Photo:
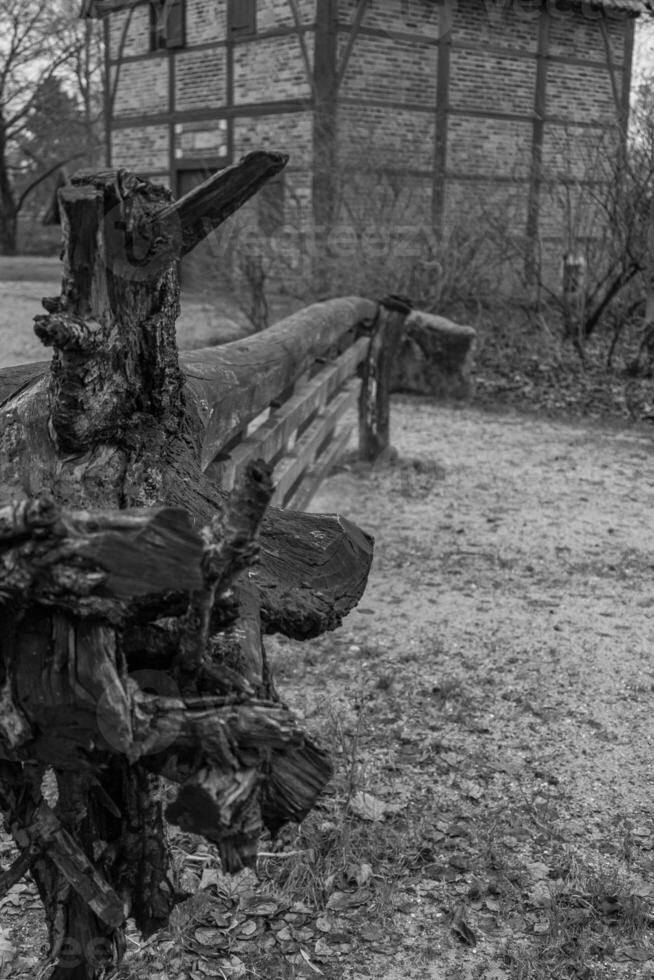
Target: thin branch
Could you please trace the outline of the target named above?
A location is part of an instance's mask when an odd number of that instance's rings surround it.
[[[19,197],[16,206],[16,210],[20,211],[26,199],[32,191],[57,170],[72,160],[81,158],[86,154],[83,152],[78,152],[58,161],[42,174],[28,185]]]

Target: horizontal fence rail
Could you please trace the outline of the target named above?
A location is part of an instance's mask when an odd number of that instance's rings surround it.
[[[224,364],[241,370],[253,361],[262,366],[263,375],[258,383],[254,375],[239,399],[227,392],[222,402],[231,412],[207,430],[212,432],[206,448],[206,474],[227,490],[231,490],[252,460],[263,459],[273,467],[274,495],[271,502],[280,507],[298,510],[306,509],[321,483],[345,451],[357,422],[351,419],[351,413],[358,405],[359,455],[372,460],[388,449],[390,372],[406,314],[356,298],[344,298],[310,306],[256,336],[221,347]],[[192,352],[193,365],[188,354],[184,364],[191,386],[201,381],[193,367],[202,362],[202,352]],[[292,363],[279,361],[280,350],[293,350]],[[258,345],[268,350],[271,360],[264,365]],[[223,441],[218,445],[219,431]]]

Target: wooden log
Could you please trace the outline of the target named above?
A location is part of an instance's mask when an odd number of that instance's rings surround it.
[[[584,357],[583,347],[585,338],[584,325],[584,309],[586,301],[586,261],[583,255],[568,251],[563,257],[562,270],[562,294],[561,298],[563,327],[563,336],[565,340],[570,340],[577,351],[582,361]]]
[[[283,169],[288,161],[287,154],[259,151],[255,151],[248,154],[239,162],[208,178],[178,201],[170,204],[156,215],[154,237],[161,234],[163,229],[175,229],[178,224],[181,229],[181,256],[185,255],[256,193],[264,183]],[[170,230],[166,233],[174,238],[174,234]]]
[[[259,591],[262,621],[265,630],[270,633],[279,632],[297,639],[308,639],[339,626],[344,616],[356,605],[364,590],[372,559],[373,538],[340,515],[318,515],[283,511],[270,511],[268,520],[264,521],[261,533],[261,561],[250,573],[252,583]]]
[[[202,465],[205,469],[215,458],[231,437],[269,405],[274,398],[291,385],[320,357],[325,357],[344,335],[359,325],[373,322],[379,310],[376,303],[357,297],[348,297],[315,304],[290,316],[263,332],[222,346],[194,351],[182,355],[181,362],[187,381],[187,398],[198,413],[204,427]]]
[[[267,420],[229,452],[228,458],[222,462],[210,464],[210,474],[226,489],[230,489],[253,456],[269,460],[276,459],[288,444],[290,437],[296,433],[304,420],[323,409],[334,394],[355,371],[357,366],[367,355],[370,342],[369,336],[362,336],[316,376],[296,385],[292,395],[271,411]]]
[[[471,362],[476,334],[473,328],[456,324],[446,318],[413,310],[406,318],[404,334],[396,356],[391,381],[391,390],[444,398],[467,398],[471,390]]]

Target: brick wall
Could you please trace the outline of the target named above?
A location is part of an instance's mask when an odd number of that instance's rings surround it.
[[[530,122],[496,118],[452,116],[448,122],[447,172],[453,176],[466,175],[509,177],[528,176],[531,164],[531,149],[533,128]]]
[[[175,56],[175,112],[181,112],[191,110],[217,108],[226,105],[226,48],[220,47],[215,49],[177,52]]]
[[[282,27],[295,27],[295,21],[291,6],[287,0],[258,0],[256,17],[257,21],[257,32],[262,33]],[[315,20],[316,8],[316,0],[297,0],[297,5],[300,22],[306,26],[313,24]]]
[[[615,131],[572,124],[558,125],[551,124],[545,127],[543,144],[542,165],[545,174],[550,180],[559,177],[586,179],[602,179],[606,174],[607,159],[614,152],[616,144]]]
[[[536,75],[536,58],[519,58],[488,52],[469,50],[460,50],[455,47],[451,54],[450,81],[450,106],[453,110],[464,109],[479,112],[499,112],[530,115],[534,107],[534,94]]]
[[[233,124],[234,146],[234,155],[236,159],[246,153],[256,149],[277,150],[291,154],[287,170],[291,170],[308,168],[311,164],[313,115],[310,110],[298,112],[236,117]]]
[[[164,125],[156,126],[142,126],[116,129],[112,135],[112,167],[123,167],[140,172],[148,173],[160,170],[168,172],[169,164],[169,134],[168,127]]]
[[[453,12],[453,33],[452,37],[454,45],[468,45],[483,52],[490,52],[491,48],[527,54],[535,54],[537,47],[539,11],[525,10],[523,5],[517,0],[511,5],[502,0],[456,0]]]
[[[409,103],[433,108],[435,104],[437,51],[435,47],[413,41],[394,38],[361,35],[357,38],[340,89],[340,98],[358,98],[395,103]],[[348,34],[340,34],[339,39],[339,61],[343,56],[348,38]]]
[[[189,46],[215,41],[225,40],[227,19],[226,15],[227,5],[226,0],[187,0],[186,23],[186,41]]]
[[[395,34],[405,34],[418,35],[425,40],[433,40],[437,38],[442,27],[441,6],[431,0],[381,0],[377,2],[372,1],[367,7],[363,23],[366,28],[386,30]],[[353,22],[358,0],[338,0],[338,18],[340,24],[347,25]]]
[[[311,90],[298,38],[294,35],[250,40],[237,44],[234,49],[234,105],[260,102],[279,101],[287,99],[310,98]],[[308,45],[310,58],[312,46]]]
[[[556,63],[548,65],[547,80],[547,116],[557,116],[567,119],[613,123],[616,118],[616,107],[610,77],[606,68],[589,65]],[[618,96],[622,88],[620,74],[615,80]]]
[[[339,105],[337,115],[337,127],[340,159],[350,166],[358,157],[369,167],[381,166],[429,170],[434,166],[435,117],[433,112],[415,111],[395,108],[391,111],[384,106],[348,105]]]
[[[169,103],[169,65],[167,56],[157,54],[142,60],[126,62],[120,65],[114,107],[114,117],[119,118],[124,116],[153,114],[168,111]],[[111,72],[113,79],[118,68],[114,67]]]
[[[149,4],[112,14],[109,18],[109,48],[111,58],[134,56],[148,53],[150,49],[150,11]],[[129,22],[123,45],[121,49],[121,40],[126,22]]]
[[[549,51],[554,56],[568,58],[582,58],[602,64],[606,64],[606,55],[596,11],[585,2],[577,12],[555,8],[551,21],[549,35]],[[617,67],[623,64],[625,18],[620,11],[608,12],[605,22],[612,59]]]

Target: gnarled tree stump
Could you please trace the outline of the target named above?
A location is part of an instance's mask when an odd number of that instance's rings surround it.
[[[414,310],[407,317],[404,323],[404,331],[395,360],[391,384],[393,392],[403,392],[443,398],[463,399],[470,395],[472,387],[471,371],[473,350],[476,333],[472,327],[457,324],[443,317]]]
[[[0,882],[5,889],[29,868],[38,886],[48,921],[53,980],[91,980],[122,957],[124,919],[131,915],[145,935],[164,925],[178,896],[170,872],[161,807],[152,784],[162,775],[181,787],[165,818],[216,842],[225,868],[234,871],[254,861],[259,832],[304,817],[331,775],[329,757],[299,730],[289,711],[277,700],[261,639],[262,630],[306,638],[336,626],[363,593],[371,559],[371,539],[342,518],[267,510],[273,486],[266,466],[252,463],[229,497],[204,474],[234,392],[226,394],[235,369],[223,347],[204,352],[185,375],[175,345],[175,320],[180,308],[176,261],[285,164],[282,154],[254,153],[174,203],[167,191],[124,171],[77,175],[59,194],[64,243],[64,269],[61,296],[44,300],[46,314],[36,317],[36,332],[53,351],[52,363],[0,371],[0,806],[21,856]],[[40,789],[46,769],[55,771],[59,801],[49,806]],[[349,313],[355,322],[371,312],[354,304]],[[264,349],[252,351],[252,365],[267,363]],[[288,371],[305,370],[299,355]]]

